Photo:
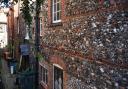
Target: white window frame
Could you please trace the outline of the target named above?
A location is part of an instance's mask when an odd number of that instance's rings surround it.
[[[61,4],[61,0],[52,0],[52,22],[55,23],[61,22]],[[57,4],[59,4],[60,6],[60,10],[57,10]],[[57,13],[59,13],[60,15],[60,17],[57,21],[58,16],[57,18]],[[54,20],[55,15],[56,13],[56,20]],[[54,11],[55,5],[56,7],[56,11]],[[56,3],[53,2],[56,1]]]
[[[54,67],[57,67],[62,70],[64,69],[59,65],[57,64],[53,64],[53,89],[54,89],[54,79],[55,81],[54,76]]]
[[[42,36],[43,24],[43,19],[44,18],[40,17],[40,36]]]
[[[43,67],[45,66],[40,65],[41,75],[41,81],[42,83],[47,85],[48,83],[48,72],[47,68]],[[44,78],[45,78],[45,79],[44,80]]]

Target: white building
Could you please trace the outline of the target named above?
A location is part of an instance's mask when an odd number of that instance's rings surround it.
[[[6,14],[3,9],[2,11],[1,9],[0,14],[0,48],[4,48],[7,44],[8,40],[7,34],[8,36],[7,31],[7,19]]]

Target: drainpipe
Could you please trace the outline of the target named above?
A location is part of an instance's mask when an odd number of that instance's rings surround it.
[[[35,83],[36,84],[35,89],[39,89],[39,64],[38,57],[37,56],[39,52],[39,48],[40,44],[39,45],[40,41],[40,37],[39,39],[40,35],[39,37],[40,32],[39,23],[39,11],[36,6],[36,16],[35,20],[37,21],[35,21],[36,25],[35,36],[35,41],[36,55],[36,70]]]
[[[11,22],[12,26],[11,31],[12,29],[11,33],[12,31],[12,44],[11,42],[12,46],[12,50],[11,48],[12,54],[12,59],[14,59],[14,39],[15,35],[14,31],[15,33],[14,28],[14,7],[12,7],[11,10]]]
[[[18,20],[17,18],[18,21],[17,26],[18,24],[17,28],[18,26],[17,30],[18,28],[18,35],[19,33],[19,21],[20,9],[20,0],[18,0]]]

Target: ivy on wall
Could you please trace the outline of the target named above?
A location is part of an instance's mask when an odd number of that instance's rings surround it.
[[[32,21],[32,17],[30,12],[30,8],[31,10],[29,3],[30,5],[30,0],[23,0],[23,1],[22,5],[21,10],[23,14],[23,17],[27,25],[30,26],[30,25]]]
[[[32,2],[32,0],[20,0],[23,1],[22,5],[21,10],[23,14],[23,17],[27,25],[30,26],[32,21],[31,9],[32,9],[30,2]],[[45,0],[36,0],[36,9],[35,7],[36,12],[36,16],[38,16],[40,12],[40,8],[44,1]],[[33,7],[33,9],[34,9],[34,8]],[[37,15],[37,13],[38,13],[38,14]]]

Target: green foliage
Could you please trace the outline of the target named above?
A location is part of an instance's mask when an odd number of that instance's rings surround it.
[[[30,5],[29,7],[30,3],[30,0],[23,0],[23,1],[22,5],[21,10],[23,14],[23,17],[27,25],[30,26],[31,22],[32,22],[32,17],[30,11]]]
[[[39,61],[45,60],[44,59],[44,58],[43,54],[39,53],[38,52],[36,56]]]
[[[27,25],[30,26],[31,22],[32,22],[31,9],[32,9],[30,3],[32,0],[20,0],[23,1],[22,5],[21,10],[23,14],[23,17]],[[36,12],[37,17],[38,16],[40,12],[40,8],[44,1],[45,0],[36,0],[36,10],[35,8]],[[17,2],[17,0],[14,1]]]
[[[6,49],[13,50],[14,48],[15,47],[11,44],[8,44],[6,47],[8,48]]]

